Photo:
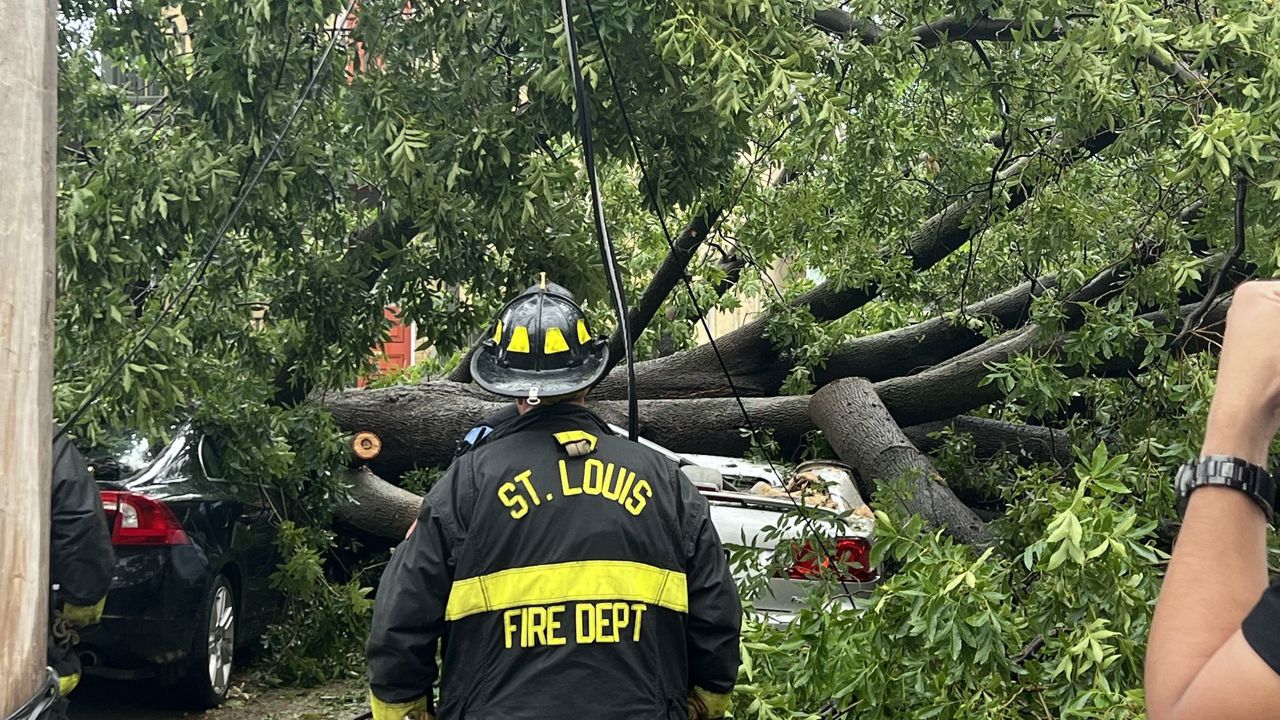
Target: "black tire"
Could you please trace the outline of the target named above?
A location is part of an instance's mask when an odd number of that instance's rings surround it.
[[[189,669],[181,685],[182,698],[194,709],[206,709],[216,707],[226,700],[234,668],[235,636],[238,620],[234,588],[224,575],[219,574],[213,579],[202,606],[203,612],[193,642]]]

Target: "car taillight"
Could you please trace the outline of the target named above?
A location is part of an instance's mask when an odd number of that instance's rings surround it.
[[[837,580],[867,582],[875,579],[875,574],[870,565],[870,543],[866,538],[858,537],[836,538],[833,549],[828,543],[825,551],[834,553],[834,563],[836,567],[832,568],[833,558],[825,555],[823,547],[816,549],[808,542],[796,543],[792,545],[793,564],[785,571],[790,579],[811,579],[820,577],[826,572],[831,571]]]
[[[104,508],[111,531],[111,540],[114,545],[176,545],[189,544],[190,540],[174,513],[165,503],[134,492],[102,490],[101,495]]]

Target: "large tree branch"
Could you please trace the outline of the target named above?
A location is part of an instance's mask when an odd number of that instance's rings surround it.
[[[628,315],[630,336],[633,343],[638,339],[671,293],[681,282],[691,261],[711,230],[719,220],[723,212],[720,208],[709,207],[698,213],[674,241],[672,247],[662,263],[655,272],[639,301],[630,308]],[[620,329],[609,340],[610,357],[608,367],[612,370],[623,358],[623,338]]]
[[[961,416],[948,420],[937,421],[903,428],[903,432],[914,445],[924,452],[933,453],[943,445],[942,434],[949,432],[968,436],[971,440],[975,458],[988,458],[1005,451],[1016,453],[1034,462],[1051,462],[1061,466],[1069,466],[1073,460],[1071,442],[1065,431],[1042,426],[1011,423],[992,419],[968,416]]]
[[[997,174],[997,182],[975,190],[928,219],[902,244],[880,249],[886,259],[905,252],[916,271],[927,271],[973,238],[985,225],[970,218],[988,208],[998,190],[1007,188],[1006,212],[1017,209],[1055,174],[1039,165],[1042,161],[1037,155],[1021,158]],[[731,390],[712,347],[703,345],[673,355],[637,364],[636,373],[642,396],[698,397],[731,395]],[[716,340],[740,393],[748,395],[771,395],[780,388],[779,366],[785,369],[766,334],[771,317],[766,314]],[[793,301],[792,306],[805,308],[819,322],[833,321],[867,304],[881,293],[879,283],[845,287],[828,280]],[[1117,137],[1115,130],[1101,130],[1067,151],[1059,163],[1067,165],[1107,148]],[[627,380],[616,370],[597,389],[596,398],[624,398]],[[669,382],[674,373],[683,379],[678,385]]]
[[[876,383],[876,391],[900,425],[911,425],[925,423],[962,414],[1002,398],[1005,394],[997,382],[985,383],[994,364],[1007,362],[1018,354],[1029,350],[1044,342],[1043,352],[1050,356],[1060,353],[1064,346],[1065,336],[1045,340],[1041,327],[1033,324],[994,339],[948,362],[931,368],[915,376],[894,378]],[[1088,368],[1074,366],[1063,368],[1067,377],[1121,375],[1139,371],[1145,358],[1144,348],[1139,347],[1133,354],[1119,356],[1103,364]],[[1212,345],[1219,336],[1229,302],[1218,302],[1207,313],[1202,330],[1183,348],[1188,351],[1198,351]],[[1137,318],[1166,328],[1194,310],[1195,305],[1184,305],[1176,315],[1161,311],[1141,315]]]

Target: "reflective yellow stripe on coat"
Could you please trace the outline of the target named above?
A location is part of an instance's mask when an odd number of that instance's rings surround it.
[[[446,609],[445,620],[452,621],[479,613],[516,607],[582,601],[622,600],[656,605],[684,613],[688,611],[686,574],[632,561],[580,561],[515,568],[457,581],[453,584]]]

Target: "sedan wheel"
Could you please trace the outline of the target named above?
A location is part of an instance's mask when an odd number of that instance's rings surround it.
[[[215,589],[208,620],[208,670],[211,691],[224,697],[229,686],[233,665],[235,630],[235,618],[234,601],[231,589],[224,579]]]
[[[204,602],[204,620],[197,627],[191,654],[191,661],[183,686],[185,699],[193,708],[204,709],[219,706],[226,698],[234,668],[235,636],[237,622],[235,593],[226,576],[218,575],[213,580]]]

